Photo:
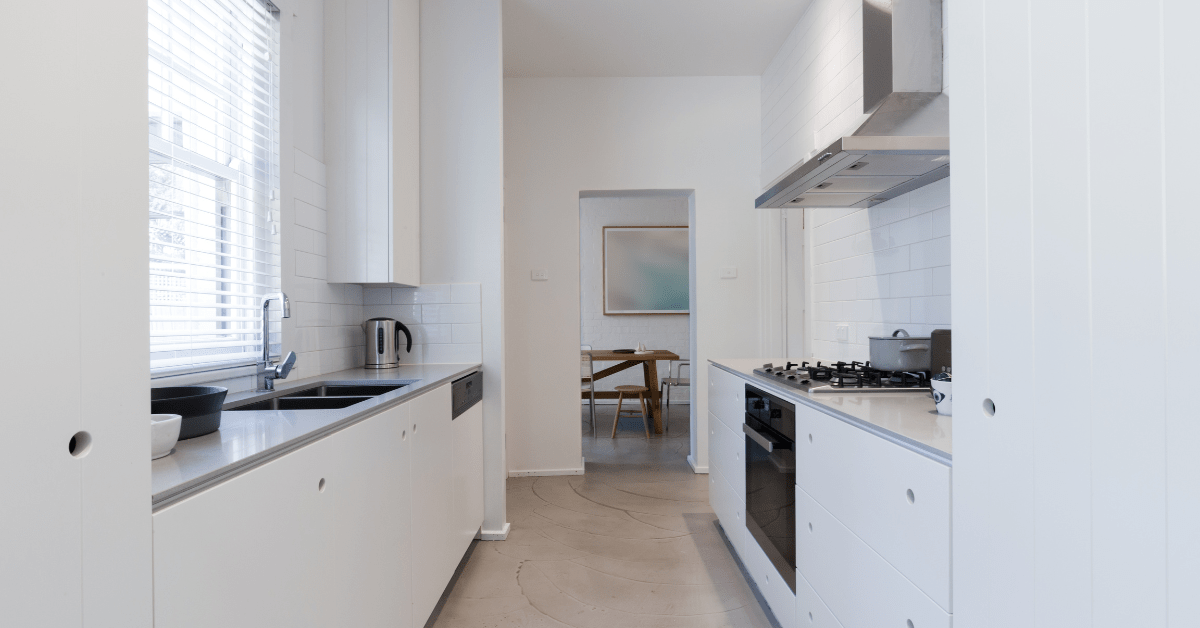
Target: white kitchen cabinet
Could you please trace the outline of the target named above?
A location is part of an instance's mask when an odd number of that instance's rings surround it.
[[[745,442],[744,437],[740,432],[736,434],[722,422],[714,418],[710,413],[709,427],[710,431],[710,465],[716,465],[724,477],[729,483],[735,495],[741,502],[745,503]]]
[[[408,402],[411,412],[411,448],[412,505],[411,512],[412,530],[413,618],[415,626],[423,626],[437,603],[459,562],[466,547],[459,549],[454,522],[455,502],[460,497],[454,494],[454,436],[451,415],[451,385],[443,385]]]
[[[409,406],[402,404],[153,514],[154,612],[156,628],[290,626],[410,626],[409,511]]]
[[[738,556],[744,556],[748,533],[745,526],[745,504],[737,499],[728,483],[719,470],[710,470],[710,503],[720,522],[721,526]]]
[[[816,593],[804,577],[797,569],[796,615],[797,619],[797,626],[816,628],[843,628],[834,615]]]
[[[741,426],[744,422],[745,404],[745,380],[739,377],[710,364],[709,369],[709,411],[732,430],[740,433]]]
[[[878,554],[856,536],[801,488],[796,486],[797,564],[800,573],[844,628],[876,628],[884,626],[923,628],[950,628],[951,616]]]
[[[797,597],[785,580],[748,530],[745,536],[747,542],[741,556],[743,563],[781,626],[785,628],[796,627]]]
[[[456,555],[461,558],[480,529],[483,521],[483,429],[482,425],[483,415],[482,403],[478,403],[452,420],[454,448],[454,540]]]
[[[944,609],[951,612],[951,507],[951,468],[812,408],[797,404],[796,451],[797,484],[818,503]]]
[[[420,4],[419,0],[326,0],[325,5],[325,146],[327,169],[328,278],[329,282],[420,285]]]

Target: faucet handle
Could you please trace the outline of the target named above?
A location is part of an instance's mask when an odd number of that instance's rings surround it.
[[[285,357],[280,364],[275,367],[275,378],[280,379],[286,379],[294,366],[297,359],[296,353],[294,351],[290,351]]]

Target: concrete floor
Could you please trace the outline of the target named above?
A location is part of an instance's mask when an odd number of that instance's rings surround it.
[[[614,406],[598,406],[597,438],[593,439],[584,408],[583,448],[587,475],[508,479],[508,517],[512,527],[506,542],[478,542],[431,626],[441,628],[560,627],[599,628],[663,628],[772,627],[773,620],[768,618],[715,525],[716,517],[708,505],[707,475],[694,475],[685,458],[688,452],[688,405],[673,406],[670,436],[645,439],[640,419],[622,420],[617,439],[610,438]]]

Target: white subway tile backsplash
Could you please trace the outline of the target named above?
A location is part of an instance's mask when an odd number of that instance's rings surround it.
[[[911,268],[929,268],[950,265],[951,257],[950,237],[945,237],[914,244],[911,247]]]
[[[327,258],[298,250],[295,252],[296,258],[296,265],[295,269],[296,275],[316,279],[326,280],[327,272]]]
[[[943,207],[932,212],[933,224],[933,237],[937,238],[950,236],[951,232],[951,219],[949,207]]]
[[[460,304],[469,303],[481,303],[481,288],[480,284],[451,284],[451,302]]]
[[[914,322],[932,325],[949,325],[951,321],[951,305],[949,296],[935,296],[912,299],[912,313],[911,317]]]
[[[452,324],[452,342],[457,344],[472,343],[482,343],[482,327],[480,323],[468,323],[464,324]]]
[[[425,346],[425,362],[430,363],[457,363],[478,362],[482,361],[482,353],[481,344],[433,344]]]
[[[297,198],[294,205],[295,211],[294,224],[322,233],[328,233],[327,224],[327,215],[325,210],[321,208],[305,202]]]
[[[451,284],[435,284],[409,288],[393,288],[392,293],[392,304],[453,304]]]
[[[873,299],[888,298],[890,295],[890,278],[886,275],[878,275],[859,278],[856,281],[856,299]]]
[[[413,336],[413,340],[414,344],[420,344],[424,345],[437,343],[446,344],[454,342],[452,338],[452,326],[448,324],[424,324],[408,326]]]
[[[910,297],[929,296],[933,295],[933,271],[928,269],[897,273],[890,275],[891,285],[890,296],[895,297]]]
[[[422,310],[422,322],[430,324],[443,323],[477,323],[481,321],[481,310],[479,304],[426,304],[421,306]]]
[[[392,288],[387,288],[368,287],[363,289],[363,299],[362,301],[364,305],[388,305],[392,304]]]
[[[363,305],[363,321],[375,318],[392,318],[400,321],[406,324],[419,324],[423,322],[421,314],[421,306],[417,305]]]

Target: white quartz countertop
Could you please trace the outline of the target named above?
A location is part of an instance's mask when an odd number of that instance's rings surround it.
[[[952,416],[937,414],[931,395],[927,393],[808,393],[783,385],[764,377],[753,374],[753,370],[767,363],[784,364],[785,359],[720,359],[709,361],[715,366],[739,376],[763,390],[787,399],[812,407],[949,466],[952,459]]]
[[[151,496],[152,509],[157,510],[186,497],[193,493],[278,457],[325,436],[481,368],[481,364],[435,364],[431,365],[406,365],[393,369],[351,369],[294,381],[276,380],[276,393],[335,381],[385,384],[402,380],[419,380],[412,384],[343,409],[311,410],[226,411],[222,413],[220,429],[212,434],[180,441],[171,455],[152,461]],[[264,393],[243,392],[228,395],[226,407],[232,404]]]

